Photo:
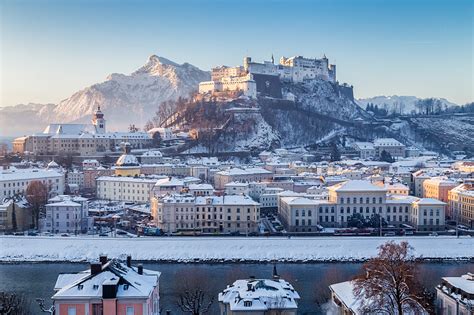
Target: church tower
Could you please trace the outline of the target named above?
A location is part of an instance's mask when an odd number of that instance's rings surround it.
[[[96,131],[96,133],[100,134],[104,134],[106,131],[106,126],[105,124],[106,122],[104,118],[104,114],[101,112],[100,107],[99,105],[98,107],[94,114],[93,113],[92,122],[95,127]]]

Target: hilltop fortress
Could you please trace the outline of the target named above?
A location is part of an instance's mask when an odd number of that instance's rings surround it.
[[[275,64],[273,56],[270,61],[265,61],[262,63],[253,62],[249,56],[244,58],[243,66],[232,67],[222,66],[216,67],[211,70],[211,81],[207,81],[199,83],[199,93],[204,94],[211,94],[216,92],[237,91],[241,91],[245,95],[251,98],[256,98],[258,93],[274,97],[281,98],[281,82],[299,83],[308,80],[320,79],[336,83],[336,65],[330,64],[325,55],[320,59],[305,58],[301,56],[296,56],[288,58],[284,57],[280,58],[279,64]]]

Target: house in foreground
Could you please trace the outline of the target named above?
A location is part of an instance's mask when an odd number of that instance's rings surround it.
[[[436,298],[437,314],[464,315],[469,315],[474,314],[474,273],[468,273],[458,277],[442,277],[442,283],[436,287]]]
[[[144,269],[141,264],[134,268],[131,264],[131,256],[127,257],[126,264],[114,259],[108,260],[106,256],[101,256],[99,262],[90,264],[90,269],[81,272],[61,274],[58,277],[54,288],[56,292],[52,297],[56,315],[93,315],[97,314],[106,315],[159,315],[159,284],[160,272]]]
[[[253,278],[236,280],[233,284],[224,289],[218,296],[220,314],[231,315],[239,314],[258,315],[274,315],[278,314],[291,315],[297,315],[298,301],[300,297],[291,284],[275,275],[272,279],[257,279]]]

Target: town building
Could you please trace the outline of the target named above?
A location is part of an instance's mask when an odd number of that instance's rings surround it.
[[[411,223],[415,226],[417,226],[418,230],[426,231],[429,230],[444,230],[445,218],[445,209],[446,203],[432,198],[422,198],[413,202],[413,207],[411,215]]]
[[[243,314],[254,315],[261,315],[265,314],[272,315],[282,314],[289,315],[296,315],[300,298],[299,294],[290,283],[278,277],[271,279],[257,279],[253,278],[247,279],[239,279],[222,291],[218,296],[220,314],[233,315]]]
[[[109,176],[101,176],[96,179],[97,184],[96,191],[96,195],[98,199],[141,203],[145,203],[149,201],[153,189],[160,177],[147,177],[143,176],[135,177]]]
[[[32,228],[34,224],[32,208],[24,198],[14,197],[10,198],[3,199],[3,202],[0,202],[0,232],[9,232],[24,231]]]
[[[288,231],[297,232],[315,232],[319,226],[328,227],[346,227],[350,217],[357,213],[367,220],[374,214],[379,214],[389,225],[400,226],[404,224],[412,225],[420,231],[439,230],[444,230],[445,222],[445,203],[434,199],[422,198],[400,194],[389,194],[386,187],[377,185],[365,180],[348,180],[327,188],[328,195],[326,200],[325,194],[314,195],[293,193],[279,194],[278,213],[282,222],[286,227]]]
[[[166,233],[173,233],[181,231],[197,231],[205,233],[228,233],[237,232],[245,234],[248,233],[254,233],[258,231],[258,223],[260,219],[260,206],[258,202],[253,201],[250,197],[237,195],[229,196],[203,196],[195,197],[190,194],[170,194],[163,196],[154,196],[151,200],[151,213],[155,223],[160,229]]]
[[[452,189],[458,185],[458,183],[452,180],[446,178],[440,177],[434,177],[423,181],[423,198],[434,198],[446,203],[448,202],[448,192]]]
[[[108,152],[112,152],[123,142],[128,142],[133,148],[140,148],[149,147],[152,143],[152,138],[145,132],[106,132],[106,120],[99,106],[93,115],[91,124],[73,124],[67,123],[51,124],[46,127],[42,133],[37,133],[29,136],[17,138],[13,142],[13,152],[22,154],[28,152],[37,155],[64,155],[87,156],[103,156]]]
[[[437,314],[444,315],[472,315],[474,312],[474,274],[469,272],[467,274],[457,277],[443,277],[441,283],[436,288],[436,304]]]
[[[214,174],[214,185],[216,189],[220,190],[225,189],[225,185],[231,182],[256,182],[269,181],[273,178],[273,174],[269,171],[262,168],[249,168],[245,169],[237,168],[231,168],[227,170],[220,171]]]
[[[448,194],[448,216],[450,219],[455,220],[464,225],[472,229],[474,224],[474,179],[466,179],[463,183],[450,190]]]
[[[39,225],[42,232],[57,233],[73,233],[75,234],[86,233],[91,230],[93,223],[93,218],[89,216],[88,199],[79,196],[59,195],[49,200],[45,207],[46,209],[45,217],[40,219]]]
[[[159,164],[163,162],[163,156],[161,152],[157,150],[150,150],[145,152],[140,156],[140,160],[141,164]]]
[[[396,159],[405,157],[405,145],[404,145],[397,140],[392,138],[379,138],[374,140],[374,144],[373,144],[375,151],[375,156],[379,158],[381,157],[383,151],[389,153],[392,157]]]
[[[367,142],[356,142],[353,144],[353,148],[359,153],[359,157],[362,159],[370,159],[375,157],[375,148],[373,143]]]
[[[28,185],[34,181],[38,181],[44,184],[46,187],[50,196],[64,193],[65,183],[65,174],[55,169],[39,169],[35,168],[17,169],[12,167],[6,169],[0,170],[0,198],[10,197],[16,194],[25,195]]]
[[[131,265],[131,256],[127,257],[126,264],[114,259],[108,261],[106,256],[101,256],[99,262],[90,263],[90,269],[75,273],[64,273],[59,275],[54,287],[55,293],[52,297],[56,315],[82,315],[93,314],[116,315],[160,315],[159,283],[160,272],[144,269],[141,264],[135,267]]]

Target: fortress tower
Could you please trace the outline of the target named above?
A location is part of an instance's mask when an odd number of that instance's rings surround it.
[[[104,118],[104,114],[101,112],[100,107],[99,105],[98,107],[94,114],[93,113],[92,122],[95,127],[96,131],[96,133],[100,134],[104,134],[106,131],[106,126],[105,124],[106,122]]]

